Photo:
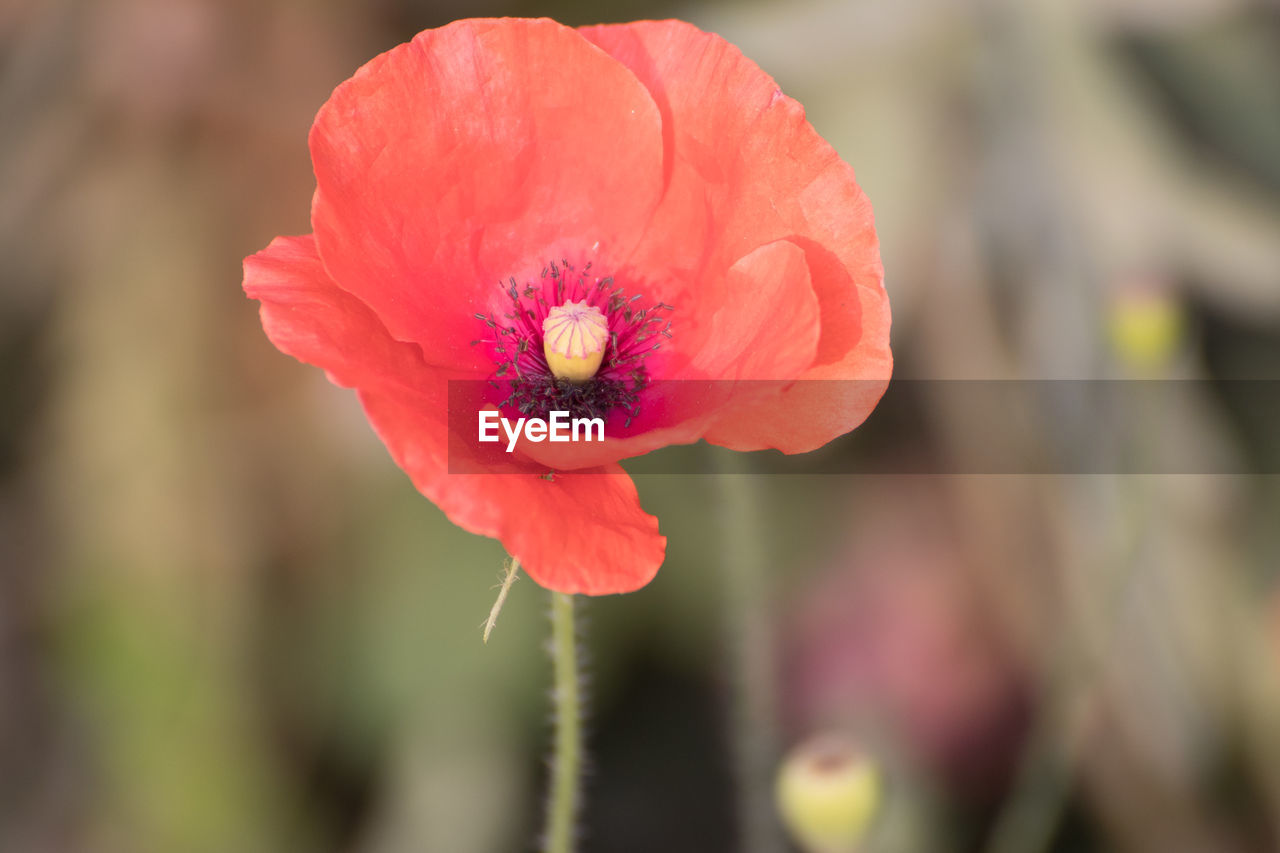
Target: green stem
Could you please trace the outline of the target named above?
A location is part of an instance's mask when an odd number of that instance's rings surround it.
[[[724,613],[732,688],[732,712],[730,742],[736,785],[738,836],[738,849],[744,853],[777,853],[785,848],[773,801],[773,781],[779,758],[775,673],[776,669],[773,598],[762,540],[766,522],[758,478],[752,475],[749,462],[742,454],[725,453],[720,456],[718,485],[724,543],[721,552]]]
[[[574,832],[579,803],[579,777],[582,753],[580,682],[578,671],[573,598],[569,595],[552,592],[552,651],[554,666],[554,683],[553,704],[555,723],[555,737],[551,773],[550,797],[544,853],[572,853],[574,846]]]

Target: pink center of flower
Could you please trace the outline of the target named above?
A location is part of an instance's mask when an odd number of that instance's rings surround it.
[[[645,358],[660,346],[654,336],[671,337],[669,315],[672,307],[663,303],[639,308],[640,294],[627,296],[611,277],[594,277],[588,263],[580,273],[566,261],[543,268],[540,281],[526,283],[522,289],[513,277],[502,287],[511,306],[497,314],[476,314],[495,334],[475,342],[490,344],[496,365],[492,379],[510,392],[500,407],[515,407],[522,415],[546,417],[553,410],[569,411],[574,416],[607,417],[615,411],[625,412],[627,426],[639,408],[641,393],[650,383]]]

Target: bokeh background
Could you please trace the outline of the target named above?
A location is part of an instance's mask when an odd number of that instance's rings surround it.
[[[487,646],[479,638],[504,558],[499,545],[455,530],[390,461],[349,394],[270,347],[240,286],[240,260],[278,235],[309,231],[308,124],[332,88],[372,55],[457,16],[547,14],[571,24],[676,15],[724,35],[771,73],[855,168],[876,210],[892,302],[898,376],[912,380],[1017,379],[1207,380],[1280,378],[1280,7],[1260,0],[791,0],[590,3],[418,0],[3,0],[0,4],[0,850],[18,853],[168,853],[313,851],[470,853],[532,849],[541,818],[548,725],[545,593],[519,580]],[[586,603],[591,758],[584,851],[783,851],[768,786],[785,750],[819,732],[848,732],[885,771],[887,797],[865,849],[891,851],[1268,851],[1280,845],[1280,607],[1276,405],[1222,383],[1197,384],[1181,410],[1126,419],[1123,440],[1133,447],[1171,438],[1194,475],[929,476],[968,448],[1008,437],[974,429],[959,381],[865,426],[833,452],[925,474],[823,475],[821,465],[751,477],[756,462],[687,451],[725,476],[642,476],[638,489],[670,540],[666,565],[644,591]]]

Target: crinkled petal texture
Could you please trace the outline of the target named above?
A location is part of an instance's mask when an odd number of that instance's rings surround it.
[[[811,450],[858,425],[875,406],[890,376],[889,313],[871,210],[851,171],[766,74],[723,39],[674,20],[571,30],[549,20],[465,20],[425,33],[371,61],[335,91],[316,118],[309,138],[318,187],[312,205],[313,236],[280,239],[245,261],[245,290],[262,304],[263,326],[279,349],[326,370],[333,382],[355,389],[375,429],[418,488],[461,527],[498,538],[540,584],[562,591],[600,594],[633,590],[652,579],[666,544],[617,460],[667,444],[707,440],[737,449]],[[550,445],[521,445],[498,474],[450,474],[451,453],[473,441],[449,418],[449,379],[486,379],[496,368],[485,348],[471,343],[485,334],[482,316],[502,309],[500,281],[533,277],[548,260],[589,261],[631,293],[673,305],[671,339],[647,362],[655,387],[693,380],[722,388],[688,405],[672,393],[640,429],[598,448],[549,479]]]

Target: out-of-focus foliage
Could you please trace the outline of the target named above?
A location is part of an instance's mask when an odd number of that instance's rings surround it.
[[[240,287],[240,260],[278,234],[308,231],[308,124],[330,90],[365,60],[425,27],[476,14],[548,14],[570,23],[677,15],[725,35],[775,76],[856,170],[876,209],[894,315],[900,378],[1280,378],[1280,12],[1261,0],[772,0],[597,4],[516,2],[224,0],[11,0],[0,8],[0,851],[503,851],[526,849],[539,821],[546,711],[545,596],[527,580],[517,582],[488,646],[479,637],[504,557],[495,544],[455,530],[392,465],[349,395],[270,348]],[[764,519],[751,550],[770,568],[758,633],[780,670],[758,673],[777,701],[764,757],[832,727],[856,736],[885,771],[884,803],[867,844],[871,850],[1273,850],[1280,826],[1277,560],[1280,498],[1274,476],[739,477]],[[737,606],[714,507],[725,495],[709,477],[643,476],[640,495],[671,541],[667,564],[646,590],[588,604],[592,711],[585,850],[735,851],[727,606]],[[1179,412],[1130,421],[1114,439],[1134,451],[1169,441],[1201,471],[1233,458],[1242,470],[1278,470],[1280,413],[1223,382]],[[971,431],[960,382],[954,394],[921,398],[912,418],[923,448],[876,416],[835,454],[929,464],[1017,437]],[[1066,404],[1062,419],[1089,419],[1089,410]]]

